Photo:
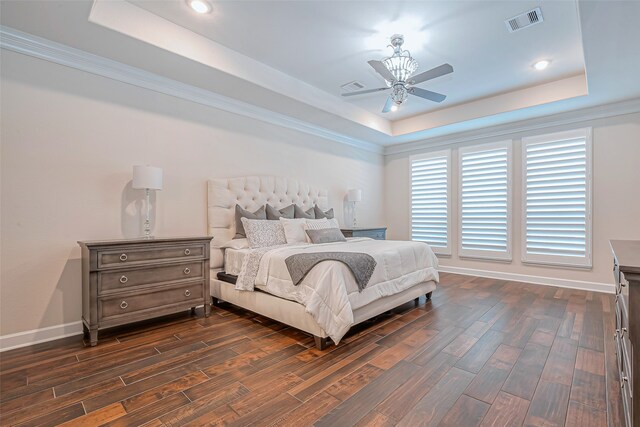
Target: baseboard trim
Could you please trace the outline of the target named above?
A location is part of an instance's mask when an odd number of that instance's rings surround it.
[[[2,352],[27,346],[54,340],[76,335],[79,335],[83,333],[82,321],[78,321],[69,323],[58,325],[0,336],[0,352]]]
[[[553,286],[565,288],[606,293],[612,294],[616,292],[613,284],[581,281],[529,275],[512,273],[481,270],[441,265],[438,270],[442,272],[496,279],[529,283],[548,286]]]
[[[580,281],[547,277],[501,272],[446,266],[440,266],[438,271],[442,272],[520,282],[597,292],[613,294],[615,289],[613,284]],[[72,336],[83,334],[82,322],[78,321],[65,324],[0,336],[0,352]]]

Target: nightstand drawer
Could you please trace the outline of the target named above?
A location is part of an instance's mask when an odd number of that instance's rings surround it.
[[[110,297],[104,297],[99,299],[99,317],[101,320],[110,319],[119,316],[123,316],[149,309],[156,309],[164,307],[185,304],[194,306],[202,303],[204,292],[203,282],[199,281],[161,288],[155,288],[151,291],[142,293],[128,294]]]
[[[124,246],[117,249],[98,251],[97,256],[97,269],[107,268],[118,267],[128,265],[138,265],[158,261],[182,259],[188,260],[196,258],[204,258],[206,254],[206,244],[195,243],[193,244],[165,246],[155,246],[147,248],[142,248],[134,246]]]
[[[379,240],[385,240],[386,238],[386,231],[378,231],[370,233],[367,235],[364,236]]]
[[[126,269],[98,273],[98,289],[100,294],[116,291],[125,291],[129,289],[146,285],[156,285],[170,282],[200,279],[204,278],[204,262],[198,261],[177,264],[144,268]]]

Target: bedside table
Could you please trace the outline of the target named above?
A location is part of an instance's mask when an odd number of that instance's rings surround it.
[[[373,228],[359,227],[356,228],[341,228],[341,231],[345,237],[367,237],[372,238],[378,240],[386,240],[386,227],[377,227]]]
[[[209,265],[211,236],[201,237],[134,239],[78,242],[82,250],[82,317],[85,333],[89,334],[91,347],[97,344],[99,330],[190,309],[194,311],[196,306],[204,305],[205,316],[210,315],[210,270]]]

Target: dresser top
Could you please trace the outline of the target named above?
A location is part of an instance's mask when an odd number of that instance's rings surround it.
[[[620,270],[624,273],[640,273],[640,240],[611,240],[610,244],[618,263]]]
[[[164,237],[138,238],[124,239],[104,240],[82,241],[78,241],[79,245],[88,247],[99,246],[111,246],[127,244],[143,244],[166,243],[175,243],[199,241],[209,241],[214,238],[211,236],[184,236],[182,237]]]

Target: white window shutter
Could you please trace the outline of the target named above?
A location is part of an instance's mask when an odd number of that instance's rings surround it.
[[[512,260],[511,241],[511,140],[497,143],[461,148],[459,152],[459,256],[489,259]]]
[[[523,261],[548,264],[591,267],[591,129],[576,130],[532,137],[523,139]]]
[[[451,255],[450,214],[451,151],[447,150],[411,157],[411,240],[426,242],[431,246],[435,253]]]

